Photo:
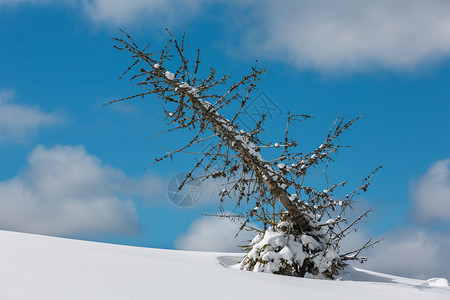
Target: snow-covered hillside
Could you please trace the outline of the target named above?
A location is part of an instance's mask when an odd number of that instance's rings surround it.
[[[27,234],[4,231],[0,231],[0,299],[193,299],[197,300],[208,299],[369,299],[450,299],[450,289],[444,280],[434,280],[429,282],[392,276],[358,269],[350,269],[340,281],[305,279],[236,270],[232,267],[240,258],[240,254],[180,251],[143,248],[97,243]]]

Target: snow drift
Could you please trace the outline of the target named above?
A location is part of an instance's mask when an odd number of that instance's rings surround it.
[[[4,231],[0,231],[0,299],[196,299],[283,299],[287,298],[322,299],[408,299],[450,299],[450,289],[446,280],[441,278],[433,278],[427,281],[398,277],[357,269],[350,268],[337,280],[317,280],[237,270],[237,265],[243,254],[179,251],[133,247],[65,239]]]

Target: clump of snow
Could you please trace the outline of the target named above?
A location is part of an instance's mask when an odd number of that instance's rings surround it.
[[[308,246],[308,248],[312,250],[319,249],[320,249],[320,245],[319,244],[313,237],[306,235],[301,235],[301,240],[303,244]]]
[[[190,87],[189,91],[188,91],[190,94],[197,95],[198,91],[198,89],[194,87]]]
[[[331,218],[331,219],[328,220],[324,223],[327,224],[331,224],[335,223],[335,220]]]
[[[182,82],[177,85],[181,88],[190,88],[191,87],[188,83],[184,82]]]
[[[161,66],[158,64],[154,64],[154,68],[157,69]]]
[[[425,285],[436,287],[449,287],[448,280],[444,278],[430,278],[432,279],[428,279],[424,284]]]
[[[251,261],[255,262],[250,271],[258,272],[277,273],[282,273],[284,268],[285,270],[288,265],[299,264],[301,265],[307,255],[303,252],[303,246],[301,242],[296,240],[293,235],[287,235],[279,227],[291,225],[286,222],[278,224],[280,225],[274,228],[272,227],[268,229],[265,233],[258,234],[252,241],[253,246],[251,251],[246,255],[246,259],[242,260],[240,268],[246,270],[250,270],[247,266],[247,262]]]
[[[175,75],[169,71],[166,71],[165,74],[166,78],[170,80],[173,80],[175,77]]]
[[[298,233],[293,223],[289,221],[281,221],[276,226],[272,226],[264,232],[259,233],[250,243],[250,250],[240,263],[240,269],[256,272],[261,272],[299,276],[325,278],[337,273],[335,268],[340,268],[344,266],[339,264],[339,254],[334,250],[332,242],[327,245],[325,238],[320,238],[322,232],[314,232],[314,234]]]
[[[286,165],[282,163],[279,163],[278,166],[279,169],[282,169],[286,167]]]

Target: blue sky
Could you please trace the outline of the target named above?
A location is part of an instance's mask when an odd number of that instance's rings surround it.
[[[152,41],[153,50],[160,51],[168,37],[165,26],[179,36],[188,25],[187,41],[195,49],[200,47],[204,68],[215,67],[220,75],[231,73],[236,80],[257,61],[268,70],[259,87],[269,97],[273,107],[284,113],[288,111],[315,116],[298,127],[298,140],[307,149],[318,145],[337,116],[364,116],[342,140],[344,144],[353,146],[340,153],[331,172],[332,178],[347,178],[355,185],[374,168],[383,165],[370,190],[361,196],[356,211],[369,207],[375,210],[349,244],[356,243],[370,236],[385,237],[383,245],[372,251],[373,263],[368,262],[369,267],[413,276],[450,275],[438,262],[444,257],[448,259],[450,212],[450,88],[450,4],[446,1],[380,1],[362,4],[358,1],[276,1],[245,1],[239,4],[222,1],[105,1],[0,0],[0,157],[0,229],[29,232],[149,247],[231,251],[229,236],[233,236],[237,227],[215,219],[205,219],[199,213],[213,213],[216,207],[210,187],[204,187],[199,204],[189,208],[177,208],[169,200],[165,189],[172,176],[185,171],[195,163],[192,157],[184,156],[172,163],[167,162],[144,169],[156,157],[184,137],[179,135],[150,139],[145,139],[165,129],[160,104],[154,99],[103,106],[106,102],[131,94],[136,89],[126,80],[116,80],[131,61],[126,55],[114,49],[112,37],[120,36],[119,28],[125,29],[142,45]],[[276,114],[267,122],[267,140],[275,140],[284,129],[285,117]],[[409,261],[420,255],[428,257],[422,265]],[[387,260],[379,253],[388,253],[397,259]],[[320,185],[320,169],[315,178]]]

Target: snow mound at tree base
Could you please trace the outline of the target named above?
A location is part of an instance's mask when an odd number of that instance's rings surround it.
[[[415,279],[411,279],[402,277],[385,274],[353,267],[347,265],[340,275],[336,277],[336,281],[360,281],[364,282],[385,283],[396,283],[403,284],[418,285],[438,287],[449,288],[448,280],[444,278],[432,278],[425,281]],[[220,264],[226,267],[238,270],[241,270],[240,266],[241,260],[240,256],[222,256],[217,258]]]
[[[393,276],[357,269],[348,269],[339,280],[317,280],[237,270],[229,267],[238,263],[244,254],[180,251],[134,247],[90,242],[3,231],[0,231],[0,299],[166,299],[193,299],[197,300],[216,299],[332,299],[337,300],[368,299],[402,299],[409,300],[450,299],[450,287],[423,286],[424,281]]]
[[[334,278],[347,264],[341,260],[340,255],[333,249],[337,248],[332,239],[324,231],[315,230],[307,233],[302,233],[292,222],[282,221],[275,226],[270,227],[264,232],[259,233],[250,243],[248,252],[245,256],[240,265],[240,269],[249,271],[288,275],[309,278]]]

